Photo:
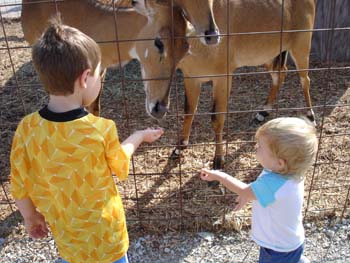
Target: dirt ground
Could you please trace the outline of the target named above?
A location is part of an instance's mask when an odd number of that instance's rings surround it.
[[[211,85],[203,85],[198,112],[193,123],[190,144],[188,148],[182,152],[179,160],[168,159],[176,144],[182,127],[184,98],[183,80],[181,72],[177,72],[177,76],[171,91],[171,108],[166,118],[160,121],[150,118],[145,111],[145,97],[142,82],[134,80],[141,78],[139,62],[133,61],[124,67],[125,85],[120,82],[121,72],[118,68],[109,69],[102,98],[102,116],[116,120],[121,140],[133,131],[152,126],[162,126],[166,132],[159,142],[152,145],[143,145],[134,156],[128,181],[119,185],[125,205],[129,227],[131,234],[137,234],[140,226],[150,232],[173,231],[183,229],[192,231],[205,230],[239,229],[249,225],[250,206],[237,213],[231,213],[235,196],[219,188],[208,188],[206,183],[198,179],[198,171],[203,167],[211,167],[214,154],[214,133],[210,125],[211,97]],[[316,114],[320,139],[320,147],[315,165],[307,174],[305,197],[305,211],[306,221],[328,217],[349,217],[349,200],[350,180],[348,174],[350,167],[350,77],[349,64],[332,63],[331,65],[312,62],[310,66],[311,96]],[[0,33],[0,134],[0,178],[1,182],[0,199],[0,238],[24,233],[18,225],[19,219],[9,192],[9,156],[12,137],[18,123],[23,116],[40,108],[47,102],[47,97],[42,88],[34,71],[30,56],[30,49],[24,39],[19,20],[6,20]],[[268,74],[248,74],[265,70],[262,68],[249,67],[240,69],[235,73],[248,73],[235,76],[229,103],[229,112],[224,131],[226,159],[225,171],[247,182],[254,180],[261,169],[254,158],[254,133],[257,127],[251,123],[257,110],[261,109],[267,97],[271,80]],[[275,109],[270,118],[278,116],[302,116],[306,113],[305,102],[297,74],[292,72],[287,77],[278,97]]]

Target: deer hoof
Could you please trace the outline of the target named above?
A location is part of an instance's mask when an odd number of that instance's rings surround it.
[[[313,111],[309,111],[306,116],[309,121],[316,127],[317,124],[315,119],[315,115]]]
[[[219,170],[223,169],[224,165],[224,157],[222,156],[215,156],[213,163],[213,169],[215,170]]]
[[[188,144],[188,140],[185,140],[181,141],[180,145],[177,145],[175,149],[173,151],[170,157],[170,159],[178,159],[180,156],[181,151],[179,150],[183,150],[187,148]]]
[[[179,159],[180,157],[180,149],[176,148],[175,148],[169,158],[173,160]]]
[[[256,122],[261,123],[265,121],[266,117],[270,116],[268,115],[270,114],[266,111],[261,111],[257,113],[255,117],[255,121],[258,121]]]

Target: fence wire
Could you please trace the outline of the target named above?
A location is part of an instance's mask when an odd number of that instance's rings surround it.
[[[350,166],[350,113],[350,65],[349,60],[338,62],[339,58],[333,58],[334,45],[338,46],[336,34],[349,34],[350,23],[337,26],[339,8],[334,1],[326,1],[329,5],[323,28],[284,30],[283,7],[280,30],[273,29],[261,32],[225,32],[220,34],[221,41],[227,43],[226,67],[222,73],[211,72],[188,76],[178,69],[166,77],[153,76],[145,79],[140,73],[143,65],[133,58],[124,66],[124,45],[133,45],[137,42],[154,43],[158,35],[133,39],[125,38],[120,39],[118,18],[121,7],[113,1],[105,1],[106,7],[104,12],[113,12],[114,18],[109,27],[114,28],[113,39],[95,39],[101,46],[113,43],[118,63],[108,69],[101,100],[101,116],[115,120],[122,140],[134,130],[152,126],[163,126],[166,132],[159,142],[152,145],[142,145],[133,157],[128,182],[117,184],[122,194],[130,232],[137,232],[140,228],[159,233],[164,231],[240,229],[249,225],[250,206],[237,213],[232,212],[236,196],[220,187],[210,188],[197,177],[201,167],[212,167],[217,137],[211,126],[211,119],[223,114],[226,118],[223,134],[224,141],[220,142],[223,146],[225,159],[224,170],[230,174],[247,182],[254,181],[261,169],[254,157],[254,133],[257,127],[253,117],[263,110],[263,104],[268,95],[271,83],[270,73],[288,74],[272,108],[267,110],[270,114],[270,118],[280,116],[304,116],[307,110],[298,74],[307,71],[311,80],[311,97],[316,118],[319,140],[319,147],[316,161],[306,176],[304,218],[308,221],[330,217],[345,218],[349,216],[350,184],[348,173]],[[20,19],[6,16],[11,8],[21,8],[21,1],[2,1],[0,7],[1,28],[0,41],[1,66],[0,71],[0,93],[1,161],[0,222],[9,226],[6,237],[20,220],[9,187],[10,164],[9,159],[12,138],[18,123],[25,115],[41,108],[47,101],[47,96],[44,92],[31,62],[30,47],[23,34]],[[289,58],[287,63],[288,69],[267,70],[261,66],[254,67],[248,66],[237,68],[233,73],[229,67],[232,48],[229,44],[230,39],[244,35],[249,36],[278,34],[280,38],[280,53],[282,53],[283,37],[286,33],[294,34],[310,32],[314,35],[309,68],[298,70]],[[145,112],[145,99],[144,84],[164,80],[171,81],[170,106],[166,117],[160,120],[153,119]],[[194,80],[201,81],[199,104],[196,113],[188,114],[183,106],[186,102],[184,84]],[[213,85],[217,79],[225,79],[228,106],[221,112],[212,112]],[[186,148],[180,144],[183,121],[188,115],[194,115],[190,140]],[[161,40],[169,40],[170,46],[176,50],[176,41],[181,38],[174,33],[174,12],[171,12],[171,35]],[[62,1],[38,1],[30,5],[54,5],[59,12]],[[176,147],[180,153],[178,158],[170,158]],[[229,28],[231,15],[227,7],[227,28]],[[186,38],[194,42],[201,36],[197,35]],[[123,27],[131,26],[136,21],[131,21]],[[346,48],[349,49],[349,42],[345,42]],[[316,10],[316,19],[320,19]],[[66,14],[62,13],[64,22]],[[87,13],[86,21],[90,19]]]

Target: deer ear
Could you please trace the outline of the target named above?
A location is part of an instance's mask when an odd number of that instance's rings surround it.
[[[188,43],[187,39],[184,39],[182,43],[183,43],[183,49],[185,54],[187,54],[189,52],[190,48],[189,41]]]
[[[186,34],[187,24],[182,14],[182,10],[178,8],[174,8],[174,34],[176,38],[175,39],[175,51],[177,59],[181,60],[185,55],[189,53],[190,46],[189,43],[186,38]]]
[[[149,13],[150,9],[153,9],[153,6],[149,7],[149,3],[144,0],[135,0],[131,1],[132,6],[134,7],[135,11],[144,16],[149,17]]]
[[[177,63],[183,59],[186,55],[190,54],[190,46],[187,40],[188,39],[182,38],[184,39],[176,39],[175,42],[175,48],[174,52],[175,54],[175,58]]]

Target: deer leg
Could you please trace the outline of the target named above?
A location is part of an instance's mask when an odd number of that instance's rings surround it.
[[[255,117],[255,120],[259,122],[259,123],[265,121],[265,118],[269,115],[268,110],[271,110],[273,105],[276,100],[277,95],[285,79],[286,73],[284,72],[278,72],[281,71],[287,71],[287,67],[286,65],[288,53],[287,51],[284,51],[270,62],[265,64],[266,69],[271,72],[272,82],[271,89],[270,87],[269,95],[264,106],[264,110],[257,113]]]
[[[291,51],[291,54],[295,64],[298,70],[298,72],[303,90],[307,108],[307,117],[315,126],[316,124],[316,120],[314,112],[312,108],[312,106],[310,94],[309,89],[310,91],[310,79],[308,75],[309,59],[309,49],[307,50],[302,48],[300,49],[296,48],[295,50]]]
[[[99,93],[96,99],[87,107],[88,111],[96,116],[99,116],[100,114],[100,97],[102,92],[104,80],[106,75],[106,68],[102,70],[100,75],[101,77],[101,88]]]
[[[194,113],[196,112],[200,93],[200,84],[197,79],[184,79],[185,95],[185,101],[184,110],[185,114],[183,124],[181,136],[177,146],[174,150],[171,156],[173,158],[179,158],[180,150],[186,148],[189,142],[190,132],[194,117]]]
[[[222,169],[224,165],[223,140],[223,132],[225,120],[225,115],[227,111],[228,100],[232,83],[232,78],[230,75],[228,82],[226,78],[218,78],[213,81],[213,106],[212,125],[215,132],[215,143],[216,141],[215,155],[213,163],[213,169]]]

